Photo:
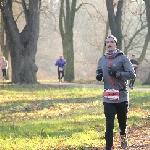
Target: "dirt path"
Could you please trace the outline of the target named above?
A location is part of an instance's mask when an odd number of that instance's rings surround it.
[[[64,82],[60,84],[61,83],[53,82],[41,82],[41,84],[43,84],[55,86],[77,86],[90,87],[98,87],[103,88],[104,85],[102,84],[85,84],[71,83]],[[149,92],[150,88],[144,88],[134,87],[133,91],[134,90],[136,90],[143,91],[141,90],[145,91],[148,90]],[[131,90],[132,91],[129,87],[128,90]]]
[[[80,87],[78,86],[82,87],[80,86],[85,87],[96,87],[103,88],[104,85],[102,84],[86,84],[72,83],[65,82],[61,83],[57,82],[38,82],[41,84],[37,84],[35,85],[31,84],[28,85],[27,83],[26,86],[33,86],[31,85],[35,86],[36,88],[36,85],[38,86],[38,85],[45,86],[43,85],[48,86],[62,86],[60,87],[65,86],[76,86]],[[144,91],[148,90],[149,92],[150,88],[144,88],[134,87],[133,91],[134,90]],[[0,84],[5,85],[11,85],[11,82],[0,82]],[[128,90],[131,90],[132,91],[129,87]],[[24,86],[23,84],[22,86]],[[14,85],[15,87],[15,84]]]

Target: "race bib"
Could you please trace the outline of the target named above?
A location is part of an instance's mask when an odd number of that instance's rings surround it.
[[[137,65],[136,64],[132,64],[133,68],[137,68]]]
[[[59,71],[63,71],[63,68],[61,67],[59,67]]]
[[[111,89],[109,89],[104,92],[104,97],[109,99],[110,100],[119,100],[119,94],[120,96],[119,90]]]

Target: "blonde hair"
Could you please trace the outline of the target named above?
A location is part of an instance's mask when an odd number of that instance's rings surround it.
[[[1,58],[5,60],[5,57],[4,56]]]

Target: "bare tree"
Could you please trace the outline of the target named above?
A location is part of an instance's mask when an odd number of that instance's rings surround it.
[[[144,0],[145,2],[146,10],[146,14],[148,26],[148,32],[149,42],[150,40],[150,0]],[[147,79],[144,83],[145,84],[150,84],[150,72]]]
[[[74,51],[73,38],[73,34],[74,22],[75,18],[76,6],[77,0],[72,0],[71,2],[68,0],[61,0],[60,12],[59,17],[59,27],[62,39],[63,52],[64,56],[67,61],[67,63],[65,73],[65,79],[66,81],[70,81],[74,80]]]
[[[146,14],[148,25],[148,30],[149,40],[150,38],[150,0],[144,0],[145,2],[146,10]]]
[[[18,3],[22,4],[22,6],[24,13],[26,23],[21,33],[20,33],[15,20],[14,17],[13,11],[12,0],[6,0],[1,2],[0,6],[4,21],[4,25],[6,36],[6,40],[8,44],[9,49],[11,58],[12,74],[12,82],[15,83],[36,83],[37,81],[36,74],[38,69],[35,63],[35,55],[37,51],[37,45],[39,29],[39,14],[40,0],[29,0],[28,3],[24,0],[18,1]]]
[[[2,13],[0,17],[1,17],[0,21],[1,19],[0,26],[0,40],[1,50],[3,53],[4,47],[4,23],[2,15]]]
[[[122,14],[123,4],[124,0],[120,0],[116,3],[115,4],[113,0],[106,0],[106,4],[108,13],[109,26],[112,34],[117,37],[118,41],[117,45],[119,49],[120,48],[121,50],[122,46],[122,35],[121,24],[121,20]],[[116,14],[114,8],[114,7],[118,7],[117,8]]]
[[[122,30],[124,30],[123,33],[124,48],[124,52],[127,56],[128,52],[135,51],[135,49],[138,49],[140,51],[140,55],[138,59],[139,64],[141,64],[145,58],[147,49],[148,47],[147,24],[147,22],[145,16],[145,6],[144,4],[140,2],[132,3],[133,2],[127,3],[126,1],[124,8],[125,10],[122,18],[125,18],[123,19],[122,20]],[[145,40],[144,44],[143,41],[140,39],[144,39]]]

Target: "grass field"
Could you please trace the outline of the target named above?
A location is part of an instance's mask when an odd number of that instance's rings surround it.
[[[103,113],[102,96],[103,89],[95,87],[79,87],[63,86],[59,85],[55,86],[45,85],[15,85],[5,86],[1,85],[0,90],[0,150],[70,150],[99,149],[103,149],[105,142],[104,138],[105,126],[105,118]],[[140,91],[132,90],[134,91],[130,91],[130,107],[128,115],[128,127],[129,149],[137,149],[137,147],[147,150],[150,149],[150,101],[150,90]],[[115,119],[114,137],[115,137],[114,143],[117,149],[119,149],[118,125]]]

